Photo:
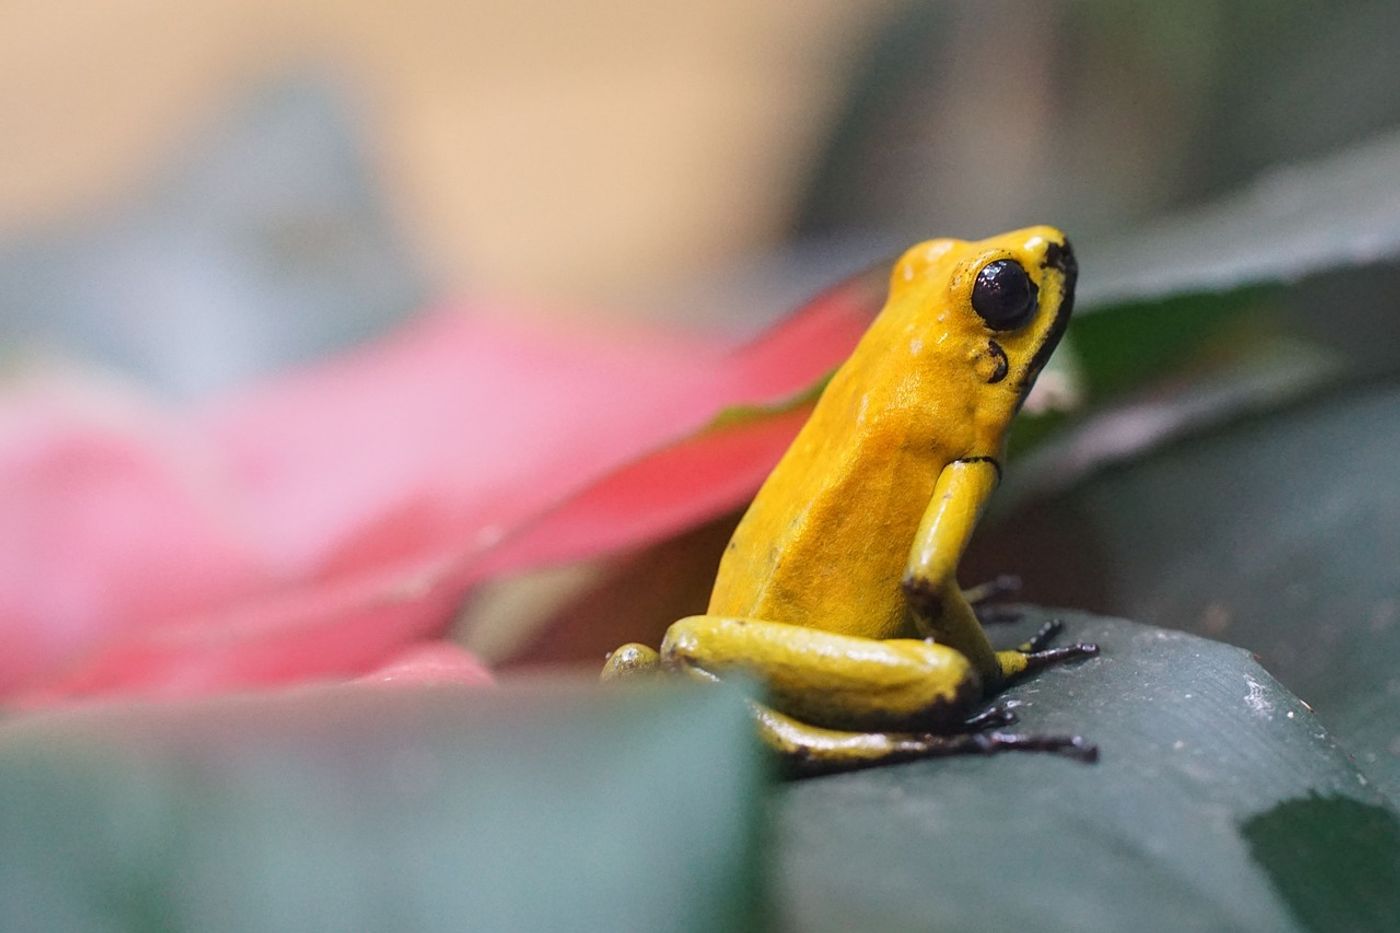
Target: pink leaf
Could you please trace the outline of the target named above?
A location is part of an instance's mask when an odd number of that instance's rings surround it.
[[[740,349],[657,334],[609,334],[517,325],[476,312],[431,314],[391,340],[279,380],[206,411],[179,415],[139,412],[115,429],[43,399],[15,399],[0,422],[0,480],[22,530],[0,554],[0,624],[8,649],[0,662],[0,694],[23,690],[26,704],[97,694],[184,695],[366,673],[408,646],[440,636],[468,588],[484,576],[646,543],[739,505],[751,494],[802,421],[804,410],[781,408],[844,358],[867,323],[881,285],[867,275],[824,297],[758,341]],[[726,407],[780,405],[706,430]]]
[[[50,386],[31,386],[0,401],[0,634],[0,695],[118,631],[133,632],[214,606],[257,597],[272,582],[247,545],[236,517],[221,509],[207,456],[161,418],[135,405],[100,401],[94,392],[56,391]]]
[[[425,642],[406,649],[375,670],[359,679],[361,683],[394,686],[432,684],[455,684],[469,686],[486,686],[495,683],[489,670],[471,653],[450,642]]]

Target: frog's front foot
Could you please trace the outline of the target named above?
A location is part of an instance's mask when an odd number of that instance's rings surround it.
[[[1009,624],[1019,621],[1024,615],[1019,609],[1000,604],[1001,600],[1019,594],[1022,587],[1021,577],[1011,574],[1001,574],[994,578],[962,591],[963,597],[972,608],[979,623],[983,625],[998,624]]]
[[[659,673],[662,669],[660,655],[656,650],[639,643],[628,643],[611,652],[608,656],[600,676],[601,680],[606,682],[643,675]]]
[[[979,607],[990,602],[1019,594],[1022,588],[1022,581],[1019,576],[1012,574],[1000,574],[994,578],[964,590],[963,595],[969,604],[975,607]]]

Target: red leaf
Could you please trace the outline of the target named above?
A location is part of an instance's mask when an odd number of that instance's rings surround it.
[[[182,695],[364,673],[403,648],[441,634],[466,590],[484,575],[639,545],[741,504],[771,467],[803,418],[802,409],[755,414],[727,426],[701,430],[727,407],[782,403],[820,379],[850,351],[879,296],[883,275],[854,280],[737,352],[712,343],[650,334],[603,334],[507,323],[476,312],[431,314],[389,341],[278,381],[207,411],[178,417],[144,413],[114,432],[46,401],[15,400],[9,421],[0,420],[0,483],[22,520],[21,533],[0,554],[0,609],[7,650],[0,665],[0,693],[27,688],[26,703],[104,693]]]
[[[131,633],[169,619],[258,596],[271,582],[241,535],[237,520],[211,492],[213,467],[205,453],[160,418],[129,403],[98,402],[96,393],[81,395],[37,385],[0,401],[0,633],[0,695],[118,631]]]
[[[396,656],[380,667],[359,679],[361,683],[391,686],[415,686],[425,684],[456,684],[470,686],[486,686],[494,682],[489,670],[473,655],[459,646],[448,642],[425,642],[411,647]]]

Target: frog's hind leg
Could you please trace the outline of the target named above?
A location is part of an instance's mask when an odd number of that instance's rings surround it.
[[[731,673],[748,674],[765,684],[774,706],[748,701],[761,739],[781,756],[787,770],[795,776],[834,772],[915,759],[963,754],[991,754],[1006,750],[1052,752],[1091,762],[1098,751],[1078,736],[1021,735],[999,731],[1015,721],[1009,709],[995,706],[971,716],[981,697],[981,684],[968,659],[949,647],[915,639],[873,640],[760,620],[699,616],[678,621],[669,629],[660,653],[641,645],[626,645],[611,654],[603,677],[610,680],[669,670],[712,683]]]
[[[804,777],[927,758],[969,754],[990,755],[1005,751],[1029,751],[1057,753],[1085,762],[1097,761],[1097,747],[1076,736],[1026,735],[993,731],[943,735],[925,733],[849,732],[812,726],[755,702],[749,703],[762,740],[780,755],[787,773],[794,777]]]
[[[918,639],[874,639],[845,635],[808,627],[760,620],[717,616],[693,616],[672,624],[661,646],[661,664],[676,670],[698,669],[722,678],[734,674],[747,676],[764,685],[773,707],[804,722],[832,729],[865,732],[931,732],[940,734],[958,731],[982,699],[982,682],[966,657],[949,646]]]
[[[789,777],[805,777],[928,758],[968,754],[989,755],[1004,751],[1055,752],[1090,764],[1098,759],[1097,747],[1078,736],[1020,734],[992,731],[1016,722],[1012,711],[996,705],[964,721],[962,731],[946,734],[907,732],[860,732],[839,730],[809,724],[751,699],[748,704],[761,740],[779,756]],[[696,681],[718,683],[721,678],[700,668],[686,666],[685,671]]]

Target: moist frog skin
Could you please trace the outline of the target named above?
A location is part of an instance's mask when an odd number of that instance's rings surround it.
[[[799,773],[823,772],[929,756],[1017,749],[1060,752],[1091,760],[1095,748],[1076,736],[1041,736],[992,731],[1012,721],[1004,710],[976,711],[1009,682],[1045,665],[1097,653],[1092,644],[1047,648],[1054,626],[1014,650],[994,650],[972,607],[978,593],[964,593],[956,581],[957,566],[1001,473],[1008,427],[1068,325],[1078,267],[1064,233],[1038,225],[978,241],[934,239],[908,249],[892,269],[888,300],[846,362],[834,373],[806,424],[760,489],[724,551],[706,614],[678,620],[668,630],[659,651],[633,643],[611,653],[602,675],[608,680],[670,670],[708,681],[739,673],[765,685],[767,704],[751,704],[761,737]]]

